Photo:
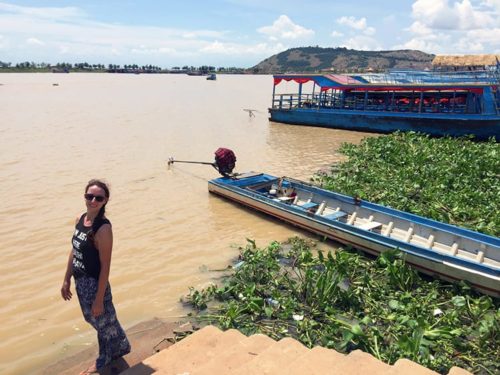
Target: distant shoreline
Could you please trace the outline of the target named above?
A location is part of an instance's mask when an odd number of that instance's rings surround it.
[[[0,68],[0,73],[55,73],[59,74],[78,73],[106,73],[129,74],[177,74],[198,75],[221,74],[251,74],[254,73],[246,69],[218,70],[166,70],[130,69],[119,68],[115,69],[67,69],[27,68]]]

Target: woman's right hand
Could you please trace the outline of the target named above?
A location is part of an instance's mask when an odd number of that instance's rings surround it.
[[[69,301],[72,297],[72,293],[70,289],[71,285],[71,281],[69,280],[70,281],[65,280],[61,288],[61,295],[64,300]]]

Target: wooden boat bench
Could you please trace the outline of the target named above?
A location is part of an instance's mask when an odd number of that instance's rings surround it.
[[[368,221],[370,222],[367,222],[358,226],[357,227],[361,229],[367,230],[369,231],[377,228],[382,226],[382,223],[372,221]]]
[[[277,199],[282,202],[287,203],[292,203],[294,199],[294,197],[290,196],[280,196],[282,197],[278,197]]]
[[[296,207],[302,209],[302,210],[310,212],[310,213],[315,211],[319,206],[319,204],[317,203],[311,202],[307,202],[302,204],[297,204]]]
[[[299,206],[307,210],[313,209],[318,207],[319,206],[318,203],[311,202],[307,202]]]
[[[338,211],[336,212],[322,216],[323,218],[333,220],[337,220],[343,217],[347,216],[347,213],[346,213],[342,211]]]

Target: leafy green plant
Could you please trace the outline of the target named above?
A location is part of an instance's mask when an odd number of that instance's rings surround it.
[[[496,236],[500,236],[500,151],[500,144],[493,139],[487,142],[475,142],[468,138],[432,138],[428,136],[410,132],[405,132],[379,137],[367,137],[358,145],[344,143],[339,151],[347,157],[345,161],[331,167],[330,171],[318,173],[313,177],[313,181],[327,189],[336,191],[441,221],[465,227]]]
[[[342,250],[325,253],[317,248],[317,243],[298,238],[292,238],[283,243],[274,242],[261,250],[252,242],[241,251],[239,266],[230,270],[223,278],[222,284],[199,291],[192,289],[185,302],[196,309],[195,319],[217,325],[224,329],[235,328],[247,334],[261,332],[275,339],[291,335],[309,347],[320,345],[343,352],[361,349],[388,363],[393,363],[400,358],[408,358],[441,373],[446,372],[455,365],[476,373],[494,374],[500,371],[498,360],[500,356],[500,301],[487,296],[477,294],[464,284],[452,284],[424,278],[406,265],[401,253],[397,251],[385,252],[375,261],[354,252]]]

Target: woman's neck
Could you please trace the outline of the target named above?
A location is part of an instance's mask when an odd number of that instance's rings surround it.
[[[98,212],[94,211],[91,211],[87,210],[86,217],[87,220],[91,222],[93,222],[98,215]]]

